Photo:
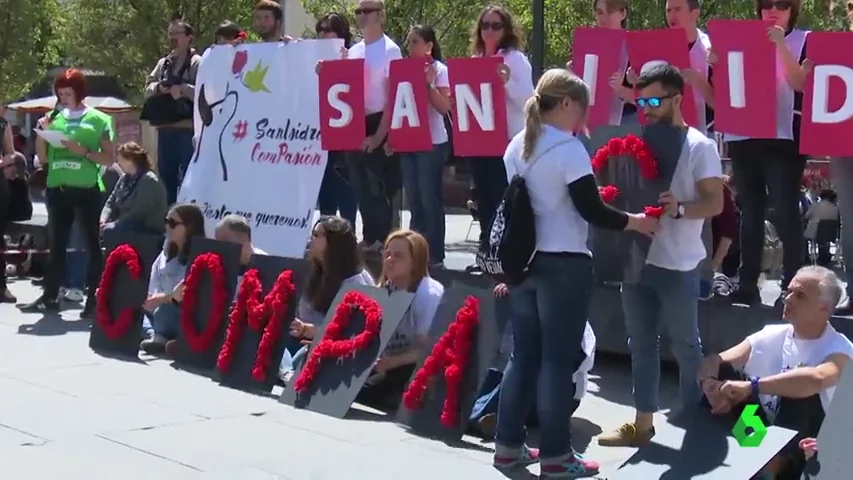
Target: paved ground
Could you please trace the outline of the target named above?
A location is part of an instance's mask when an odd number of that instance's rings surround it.
[[[174,369],[168,360],[145,358],[137,363],[98,356],[88,348],[89,322],[79,321],[78,309],[64,311],[61,317],[43,318],[37,314],[21,314],[13,305],[0,305],[0,466],[6,479],[192,479],[196,478],[321,480],[366,479],[505,478],[490,467],[492,445],[467,436],[463,445],[451,446],[411,435],[387,418],[366,410],[354,409],[348,419],[339,420],[285,406],[273,398],[251,395],[218,386],[209,379]],[[604,477],[631,454],[631,449],[602,449],[589,440],[601,430],[611,429],[630,417],[628,368],[624,362],[609,362],[596,366],[588,395],[583,401],[574,422],[576,449],[604,463]],[[21,301],[33,300],[39,292],[26,281],[11,285]],[[669,379],[664,398],[672,398],[673,385]]]
[[[452,446],[411,435],[386,416],[356,407],[344,421],[294,409],[277,402],[278,388],[273,398],[251,395],[218,386],[209,379],[173,368],[168,360],[148,358],[133,362],[100,357],[88,348],[89,322],[79,321],[79,309],[65,310],[59,318],[20,313],[14,306],[0,303],[0,464],[5,478],[34,480],[47,479],[189,479],[200,478],[232,479],[349,480],[366,479],[505,478],[490,467],[493,444],[470,437],[461,445]],[[598,363],[589,390],[573,422],[576,449],[603,463],[603,478],[632,454],[632,449],[604,449],[589,441],[595,434],[615,427],[631,417],[629,368],[625,360]],[[474,243],[464,241],[471,217],[448,214],[447,267],[461,269],[471,262]],[[21,302],[35,299],[40,292],[26,281],[18,281],[10,286]],[[667,377],[663,398],[673,398],[674,379]],[[470,236],[473,240],[479,232],[475,224]]]

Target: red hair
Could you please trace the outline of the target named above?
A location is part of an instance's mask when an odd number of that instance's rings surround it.
[[[54,82],[54,92],[58,97],[58,89],[70,88],[74,91],[77,102],[82,102],[86,96],[86,78],[82,71],[73,68],[65,70],[57,75]]]

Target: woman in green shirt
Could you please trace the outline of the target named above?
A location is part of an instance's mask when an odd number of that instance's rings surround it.
[[[49,263],[45,278],[43,295],[33,303],[20,307],[26,311],[55,312],[59,310],[58,298],[60,283],[65,271],[66,253],[72,225],[78,215],[86,241],[88,255],[87,282],[87,299],[82,316],[91,316],[95,309],[95,292],[103,267],[103,255],[100,248],[99,223],[104,188],[101,176],[101,165],[111,165],[114,161],[113,132],[112,121],[109,116],[95,109],[88,107],[82,102],[86,95],[86,78],[80,70],[68,69],[58,75],[54,83],[54,91],[58,99],[56,109],[38,121],[38,128],[62,132],[68,139],[62,141],[63,148],[47,145],[41,137],[37,137],[36,149],[39,158],[47,158],[46,201],[51,232]]]

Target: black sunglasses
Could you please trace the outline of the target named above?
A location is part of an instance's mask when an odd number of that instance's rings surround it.
[[[481,30],[485,30],[500,31],[504,29],[504,25],[503,22],[495,22],[481,21],[480,26]]]
[[[778,0],[770,1],[766,0],[762,1],[760,5],[762,10],[771,10],[774,6],[777,11],[786,11],[792,8],[792,2],[789,0]]]
[[[375,8],[356,8],[354,11],[355,15],[368,15],[382,10],[382,8],[377,8],[373,7]]]
[[[647,107],[652,108],[659,108],[661,105],[664,99],[672,98],[674,95],[665,95],[667,96],[655,97],[637,97],[635,101],[638,108],[645,108]]]
[[[176,226],[184,224],[183,223],[170,217],[166,217],[164,220],[164,224],[169,228],[174,229]]]

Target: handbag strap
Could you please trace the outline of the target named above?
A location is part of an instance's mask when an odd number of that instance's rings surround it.
[[[549,147],[542,152],[527,163],[527,167],[520,174],[521,178],[525,178],[525,176],[532,168],[536,162],[543,156],[555,148],[569,143],[573,140],[569,139],[554,144]]]

